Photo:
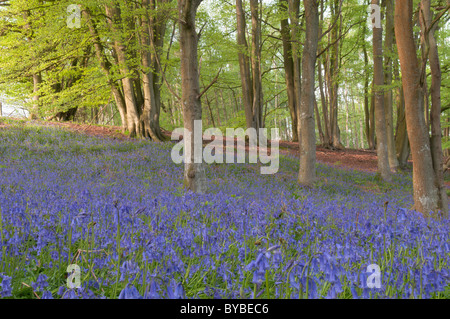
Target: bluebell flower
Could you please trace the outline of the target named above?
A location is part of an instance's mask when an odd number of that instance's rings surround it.
[[[354,285],[350,285],[352,286],[350,287],[353,299],[359,299],[359,295],[357,291],[356,290]]]
[[[48,285],[47,279],[48,279],[47,275],[43,274],[39,274],[36,280],[36,282],[32,282],[31,285],[32,288],[37,291],[43,290],[43,288],[48,287],[49,283]]]
[[[145,299],[159,299],[160,297],[157,291],[158,290],[158,286],[155,280],[152,280],[150,284],[150,289],[145,293],[144,298]]]
[[[171,299],[186,299],[184,289],[181,283],[178,283],[173,280],[171,285],[168,286],[167,289],[168,298]]]
[[[127,284],[125,288],[120,292],[118,299],[142,299],[142,296],[140,295],[138,290],[133,285]]]
[[[41,299],[54,299],[51,292],[47,290],[43,292]]]
[[[2,281],[0,285],[1,290],[0,293],[2,297],[8,297],[12,296],[12,292],[11,277],[4,275],[2,275]]]
[[[125,261],[120,268],[121,275],[120,277],[120,281],[121,281],[125,280],[125,277],[129,275],[131,275],[131,276],[136,274],[139,272],[139,268],[137,264],[131,261]]]
[[[79,296],[77,294],[74,289],[67,289],[63,294],[61,298],[64,299],[79,299]]]

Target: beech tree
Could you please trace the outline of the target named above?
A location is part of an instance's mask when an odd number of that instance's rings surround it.
[[[98,121],[99,105],[104,116],[106,106],[111,106],[111,116],[118,114],[112,109],[113,105],[120,115],[123,132],[128,131],[131,136],[147,137],[156,140],[164,140],[159,126],[161,73],[158,62],[162,49],[166,24],[170,15],[169,0],[142,0],[132,3],[122,0],[90,1],[78,6],[82,16],[78,27],[70,27],[66,20],[61,18],[61,14],[68,14],[67,9],[73,4],[68,0],[53,2],[33,0],[28,2],[20,1],[8,1],[6,8],[0,12],[0,34],[5,34],[2,44],[14,60],[5,58],[0,59],[3,80],[23,84],[31,88],[28,110],[32,119],[37,117],[64,121],[73,120],[81,108],[91,108],[93,120]],[[23,70],[18,72],[19,61]]]
[[[415,209],[422,213],[426,217],[430,216],[434,212],[433,216],[448,217],[448,213],[447,196],[445,192],[441,192],[439,188],[438,176],[433,166],[434,162],[430,144],[430,139],[424,115],[424,110],[423,87],[424,76],[421,72],[415,46],[413,32],[413,0],[406,0],[404,1],[396,1],[395,6],[395,33],[401,69],[405,103],[405,108],[407,128],[413,162],[413,173],[414,201]]]
[[[396,154],[394,135],[393,116],[393,92],[392,88],[393,72],[393,59],[394,51],[393,53],[394,33],[394,5],[393,0],[382,1],[385,6],[385,21],[386,19],[385,28],[385,38],[383,52],[384,50],[384,82],[385,86],[384,99],[384,103],[385,115],[388,158],[390,169],[396,171],[399,165]]]
[[[318,1],[314,0],[304,0],[306,29],[306,34],[305,43],[303,48],[302,71],[302,86],[299,122],[300,126],[300,166],[298,179],[301,184],[310,185],[315,181],[316,141],[314,116],[315,88],[315,66],[318,43],[319,20],[318,13]]]
[[[297,109],[298,107],[296,103],[295,93],[294,76],[294,64],[292,54],[291,34],[289,20],[289,13],[288,9],[289,7],[288,0],[279,0],[279,6],[281,11],[282,17],[280,21],[280,31],[282,40],[283,48],[283,59],[285,74],[285,78],[288,102],[288,106],[292,122],[293,132],[292,142],[298,142],[297,119]]]
[[[250,0],[250,4],[252,21],[252,65],[253,95],[252,112],[253,110],[253,127],[258,130],[258,129],[263,127],[263,93],[262,89],[261,66],[261,22],[259,18],[259,0]]]
[[[439,202],[439,207],[448,215],[448,202],[443,175],[443,162],[442,139],[442,132],[440,119],[441,115],[441,74],[440,63],[438,54],[437,43],[434,34],[438,25],[437,21],[433,21],[431,11],[431,0],[422,0],[421,2],[419,18],[425,46],[425,52],[428,52],[428,56],[424,56],[422,70],[425,70],[426,58],[429,61],[431,73],[431,86],[430,90],[431,98],[431,112],[430,117],[431,131],[430,144],[433,163],[433,168],[437,183]]]
[[[330,114],[331,130],[331,145],[335,148],[340,149],[344,148],[341,142],[340,131],[338,120],[338,101],[339,87],[338,74],[340,67],[340,47],[342,32],[342,4],[343,0],[332,0],[330,3],[330,7],[333,19],[335,22],[334,26],[331,31],[331,52],[329,55],[329,64],[327,69],[328,73],[328,87],[330,98],[331,110]]]
[[[373,81],[374,85],[375,107],[376,127],[375,127],[377,139],[378,172],[385,181],[391,181],[391,176],[388,158],[388,146],[386,128],[386,121],[384,105],[384,97],[382,87],[384,83],[383,72],[382,31],[382,27],[373,26],[373,48],[374,70],[374,77]],[[373,5],[379,5],[379,0],[372,0]]]
[[[397,114],[396,133],[395,137],[396,155],[399,163],[399,167],[403,169],[407,167],[407,163],[410,153],[409,142],[407,133],[407,129],[405,113],[405,104],[403,91],[403,87],[404,86],[400,85],[397,90],[397,96],[396,100],[397,108]],[[394,75],[396,80],[400,81],[398,61],[394,65]]]
[[[299,19],[300,11],[300,0],[289,0],[289,15],[291,23],[291,37],[292,49],[293,71],[295,95],[296,114],[297,122],[296,128],[299,141],[301,140],[300,131],[299,121],[300,117],[301,93],[302,90],[301,85],[301,55],[299,37],[300,39],[300,23]]]
[[[202,145],[195,145],[194,134],[202,134],[202,132],[194,132],[194,121],[202,119],[201,96],[199,83],[198,62],[198,53],[197,53],[199,37],[195,27],[195,23],[197,10],[202,0],[178,0],[179,23],[181,58],[182,101],[183,108],[184,128],[191,133],[189,136],[184,136],[185,146],[184,151],[189,153],[190,157],[185,163],[184,178],[184,186],[188,189],[198,193],[203,193],[206,189],[206,181],[203,160],[199,163],[195,162],[196,147],[201,149]]]
[[[148,137],[156,141],[162,141],[166,138],[162,134],[160,126],[161,96],[161,73],[163,70],[161,67],[161,58],[167,22],[167,17],[168,11],[166,7],[172,0],[142,0],[141,6],[145,9],[141,19],[141,63],[142,85],[144,97],[144,105],[141,117],[142,129],[142,135]]]
[[[251,18],[251,50],[249,50],[246,37],[246,26],[245,11],[241,0],[236,0],[237,33],[236,31],[237,38],[240,72],[242,88],[243,101],[244,105],[247,129],[251,127],[258,129],[263,126],[263,98],[261,72],[261,22],[259,18],[259,0],[250,0]]]

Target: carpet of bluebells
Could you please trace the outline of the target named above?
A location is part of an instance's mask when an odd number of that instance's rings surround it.
[[[91,137],[66,131],[21,123],[0,131],[0,296],[6,298],[281,298],[447,298],[450,294],[450,254],[449,221],[426,220],[412,209],[412,184],[410,174],[397,174],[391,184],[382,183],[375,174],[344,170],[317,164],[318,182],[316,188],[304,188],[297,185],[298,159],[281,157],[279,173],[272,175],[261,175],[257,164],[207,164],[208,193],[201,195],[185,192],[182,185],[183,166],[172,163],[170,154],[173,143],[154,143],[146,141],[125,141]],[[380,266],[381,288],[369,288],[368,281],[373,275],[368,266],[374,264]],[[71,264],[79,265],[81,272],[80,287],[71,289],[67,285],[75,279],[66,269]]]

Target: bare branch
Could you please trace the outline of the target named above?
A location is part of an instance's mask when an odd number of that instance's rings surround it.
[[[210,84],[196,97],[199,99],[207,92],[214,83],[216,83],[219,77],[220,73],[222,69],[222,67],[221,67],[218,72],[217,74]]]

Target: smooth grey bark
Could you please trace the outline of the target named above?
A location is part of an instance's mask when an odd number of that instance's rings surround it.
[[[384,97],[382,87],[384,83],[383,66],[382,34],[382,28],[373,27],[373,48],[374,70],[374,86],[375,108],[375,117],[376,123],[375,127],[377,139],[377,148],[378,172],[384,181],[391,181],[391,175],[388,154],[388,148],[386,128],[386,119],[384,105]],[[379,5],[379,0],[372,0],[372,4]]]
[[[365,38],[367,29],[366,24],[363,24],[363,33],[362,31],[363,39],[362,38],[363,43],[364,67],[364,102],[365,124],[365,133],[368,144],[368,149],[375,149],[374,126],[374,116],[372,116],[373,107],[369,106],[369,96],[371,99],[371,95],[369,92],[369,68],[368,55]]]
[[[83,16],[84,16],[87,22],[92,41],[95,49],[96,56],[99,62],[100,66],[107,78],[119,112],[121,118],[122,126],[122,131],[124,134],[128,127],[126,109],[124,98],[119,86],[113,78],[112,69],[111,71],[112,66],[105,53],[105,50],[102,43],[95,24],[92,19],[90,11],[86,8],[83,12]]]
[[[288,99],[288,103],[289,111],[291,116],[293,131],[293,135],[292,142],[298,142],[297,119],[297,108],[295,95],[294,76],[294,65],[292,57],[292,53],[291,36],[290,27],[287,16],[288,13],[288,0],[280,0],[279,3],[280,9],[287,15],[280,21],[281,27],[281,32],[283,48],[283,58],[285,73],[285,77]]]
[[[194,143],[194,134],[202,134],[202,132],[194,132],[194,120],[202,120],[202,112],[200,96],[199,76],[198,67],[198,55],[197,50],[199,37],[195,29],[195,20],[198,7],[203,0],[180,0],[178,1],[181,59],[182,98],[184,121],[184,128],[190,132],[190,137],[184,136],[185,142],[190,138],[190,143],[186,143],[184,151],[187,152],[186,145],[189,144],[190,152],[190,159],[185,163],[184,178],[184,184],[187,189],[197,193],[202,193],[206,191],[206,180],[203,160],[199,163],[195,163],[195,146],[202,148]]]
[[[259,4],[259,0],[250,0],[252,28],[252,69],[253,91],[253,102],[252,107],[254,128],[257,130],[264,126],[263,121],[263,93],[262,89],[261,66],[261,50],[260,46],[261,32],[260,28],[261,28],[259,16],[259,12],[258,8]]]
[[[39,111],[39,100],[40,96],[38,92],[39,90],[39,86],[41,85],[42,81],[42,77],[40,73],[35,73],[37,74],[33,74],[32,79],[33,77],[33,92],[34,94],[32,100],[33,101],[32,105],[32,112],[30,112],[30,118],[33,119],[37,119],[37,114]]]
[[[246,29],[245,14],[242,4],[242,0],[236,0],[237,29],[237,43],[239,47],[239,54],[238,54],[240,70],[240,74],[242,89],[243,101],[246,119],[247,128],[253,127],[253,92],[251,75],[250,70],[250,63],[248,47],[245,29]]]
[[[301,138],[300,134],[300,116],[301,94],[301,57],[299,40],[300,36],[299,12],[300,0],[289,0],[289,12],[291,24],[291,38],[292,48],[293,70],[294,79],[295,97],[295,103],[296,107],[297,125],[296,124],[298,138],[300,143]]]
[[[438,25],[437,23],[432,26],[431,0],[421,0],[421,11],[419,17],[421,18],[422,34],[424,38],[424,42],[430,65],[431,75],[431,110],[430,114],[431,132],[430,144],[431,148],[431,154],[433,161],[433,167],[438,189],[439,201],[438,205],[442,212],[443,216],[448,217],[448,201],[443,174],[442,132],[440,120],[441,108],[441,96],[440,92],[441,82],[441,72],[436,39],[434,35]],[[424,84],[427,82],[424,79]]]
[[[314,105],[315,113],[317,124],[318,129],[319,133],[319,137],[321,144],[324,144],[325,142],[325,136],[324,136],[320,115],[317,101],[314,95]]]
[[[141,47],[142,45],[141,61],[143,69],[142,72],[142,78],[144,98],[144,107],[140,119],[144,137],[149,137],[155,141],[162,141],[165,139],[162,134],[159,123],[161,103],[160,98],[160,87],[158,82],[157,72],[160,71],[158,61],[163,43],[163,39],[165,31],[165,21],[157,21],[162,19],[158,15],[155,16],[154,12],[157,11],[156,5],[154,0],[142,0],[142,7],[152,11],[152,17],[149,16],[148,11],[143,15],[141,22]],[[152,60],[152,51],[154,56]]]
[[[302,63],[302,88],[300,110],[300,166],[298,180],[302,185],[312,185],[316,178],[315,170],[316,154],[316,142],[314,117],[315,87],[315,66],[317,53],[319,21],[318,16],[318,5],[316,0],[304,0],[306,29],[306,37],[303,50]]]
[[[323,145],[331,145],[331,127],[329,118],[328,113],[328,101],[324,91],[324,83],[322,73],[322,62],[320,59],[318,62],[318,76],[320,96],[324,122],[323,138],[321,141]],[[321,38],[323,34],[324,10],[324,0],[320,0],[320,21],[319,32]],[[322,50],[321,46],[319,46],[320,53]]]
[[[395,141],[396,149],[396,153],[400,168],[406,168],[408,160],[410,154],[409,143],[407,132],[407,129],[405,113],[405,104],[403,91],[403,87],[401,84],[398,89],[396,100],[397,108],[397,119]],[[394,74],[396,81],[400,80],[398,61],[394,65]]]
[[[324,120],[324,128],[323,132],[324,132],[323,144],[330,144],[331,130],[331,128],[328,113],[328,103],[324,90],[324,84],[323,82],[321,62],[319,59],[318,64],[318,76],[320,95],[321,99],[321,103]]]
[[[342,0],[335,0],[330,2],[334,21],[339,15],[339,23],[337,23],[331,32],[332,43],[334,43],[331,48],[331,55],[329,73],[330,71],[330,86],[331,118],[332,144],[334,148],[340,149],[344,148],[341,142],[340,131],[338,121],[338,96],[339,84],[337,79],[340,66],[340,40],[342,33],[342,17],[341,12]]]
[[[116,39],[114,41],[114,45],[117,56],[117,60],[119,65],[119,69],[122,76],[122,80],[123,94],[127,112],[127,124],[130,137],[134,137],[136,136],[141,137],[142,132],[139,119],[140,113],[135,94],[132,73],[127,60],[127,50],[123,40],[120,36],[120,31],[117,27],[121,25],[121,15],[119,6],[116,4],[110,5],[112,6],[105,5],[105,9],[111,31],[116,35]]]
[[[384,82],[387,87],[385,91],[384,100],[386,123],[387,144],[389,165],[393,171],[397,171],[399,164],[396,156],[394,135],[393,118],[393,99],[392,88],[388,87],[392,85],[392,60],[394,36],[394,7],[393,0],[385,0],[386,8],[386,27],[384,47],[384,53],[385,57],[384,61],[385,65],[384,70]]]

